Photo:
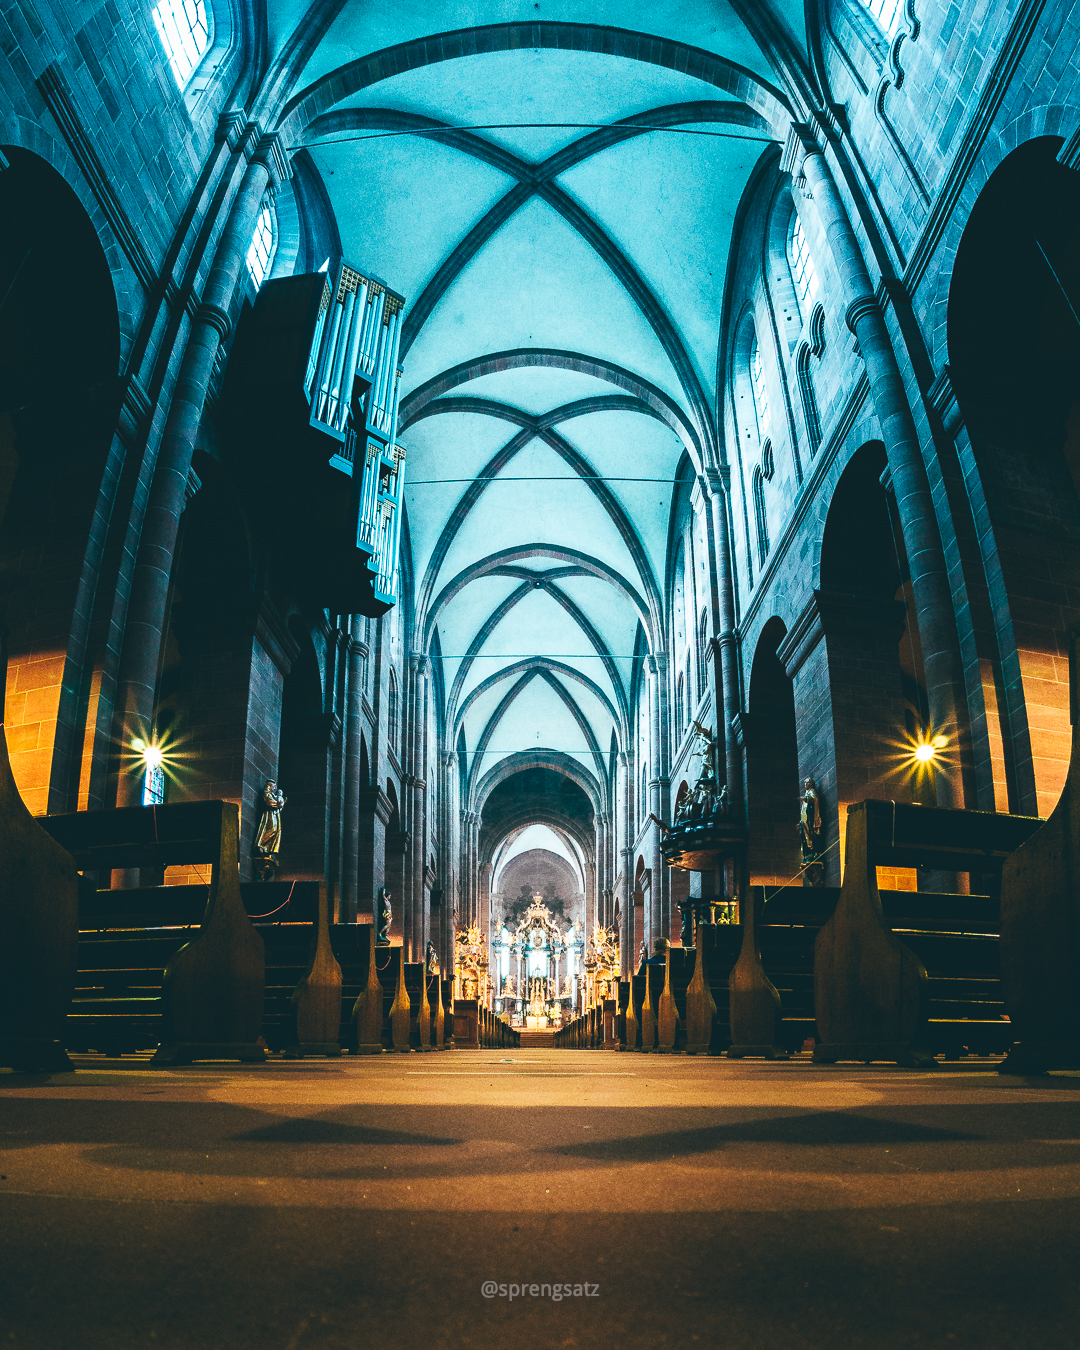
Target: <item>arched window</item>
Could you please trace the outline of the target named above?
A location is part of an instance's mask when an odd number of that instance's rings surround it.
[[[759,566],[764,566],[769,550],[768,528],[764,495],[764,477],[759,465],[754,471],[752,483],[754,514],[757,540],[758,558]]]
[[[700,615],[697,638],[698,682],[698,698],[703,697],[706,688],[707,678],[708,638],[708,622],[707,611],[703,610]]]
[[[256,289],[260,287],[267,275],[274,246],[273,214],[268,203],[261,209],[247,256],[247,268]]]
[[[686,715],[687,722],[689,722],[695,708],[695,702],[691,680],[692,676],[692,670],[690,652],[688,651],[686,656],[685,675],[685,687],[687,700]]]
[[[793,212],[788,238],[788,256],[793,280],[800,304],[805,315],[807,305],[811,303],[818,290],[818,281],[801,220],[797,212]]]
[[[398,687],[395,672],[391,669],[389,677],[388,720],[388,730],[390,747],[397,752],[399,712],[399,702]]]
[[[902,8],[901,0],[862,0],[865,6],[878,22],[886,34],[891,35],[898,24]]]
[[[749,362],[755,408],[760,436],[765,437],[769,428],[769,411],[763,364],[758,343],[755,337],[751,348]]]
[[[675,712],[677,733],[681,733],[685,723],[685,693],[683,675],[680,673],[676,685]]]
[[[647,768],[643,766],[641,781],[640,812],[640,818],[643,823],[648,813],[648,779]]]
[[[811,349],[804,343],[799,350],[796,363],[799,388],[811,457],[815,454],[820,445],[822,434],[819,414],[810,367]]]
[[[203,0],[160,0],[151,12],[158,35],[178,86],[182,90],[209,46],[210,34],[206,8]]]

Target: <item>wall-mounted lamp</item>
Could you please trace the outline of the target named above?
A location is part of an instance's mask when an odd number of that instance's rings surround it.
[[[940,751],[944,749],[948,744],[946,736],[938,735],[931,739],[918,742],[913,751],[913,757],[918,764],[927,764],[933,762],[937,757]]]

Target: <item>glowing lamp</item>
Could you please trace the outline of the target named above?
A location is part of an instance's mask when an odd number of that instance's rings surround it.
[[[917,761],[924,763],[931,761],[936,756],[936,749],[934,743],[920,743],[915,749],[914,756]]]
[[[158,746],[150,745],[143,748],[142,752],[142,757],[148,768],[156,768],[162,765],[164,757],[162,750]]]

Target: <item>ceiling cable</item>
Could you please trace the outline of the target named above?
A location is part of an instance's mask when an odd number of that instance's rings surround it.
[[[428,480],[406,479],[406,487],[424,485],[442,485],[477,482],[491,483],[496,482],[569,482],[587,481],[620,482],[659,483],[675,487],[675,480],[668,478],[611,477],[603,475],[536,476],[509,477],[500,475],[491,477],[459,478]]]
[[[522,654],[470,653],[463,655],[448,655],[444,653],[432,653],[432,659],[450,660],[489,659],[509,660],[530,659],[550,660],[557,659],[575,660],[590,659],[644,660],[646,655],[621,655],[606,653],[574,654],[533,653]]]
[[[289,147],[290,151],[354,141],[364,141],[405,136],[445,135],[466,131],[537,129],[561,129],[653,131],[685,135],[742,140],[764,144],[782,144],[777,138],[758,135],[741,135],[737,133],[696,130],[685,127],[665,126],[621,122],[612,124],[590,123],[562,123],[540,122],[530,123],[483,124],[465,126],[443,126],[411,128],[407,130],[376,132],[364,135],[344,136],[301,142]]]

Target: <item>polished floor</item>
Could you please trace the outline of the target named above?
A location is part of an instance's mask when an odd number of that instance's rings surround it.
[[[156,1069],[144,1061],[79,1059],[75,1075],[0,1075],[0,1348],[228,1350],[414,1350],[562,1350],[567,1347],[989,1347],[1049,1350],[1080,1345],[1080,1076],[1004,1079],[979,1059],[920,1073],[882,1065],[830,1068],[800,1058],[781,1064],[547,1049]]]

